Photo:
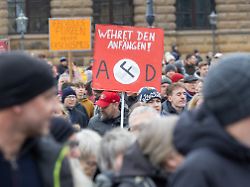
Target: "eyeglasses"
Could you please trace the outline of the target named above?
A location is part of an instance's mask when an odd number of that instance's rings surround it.
[[[74,140],[70,141],[67,141],[66,144],[67,145],[71,148],[74,148],[79,146],[79,142]]]

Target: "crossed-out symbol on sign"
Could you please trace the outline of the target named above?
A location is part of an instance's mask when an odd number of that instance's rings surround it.
[[[136,81],[138,78],[140,74],[140,69],[136,62],[130,59],[120,59],[115,65],[113,69],[114,76],[116,80],[117,81],[123,84],[130,84]]]

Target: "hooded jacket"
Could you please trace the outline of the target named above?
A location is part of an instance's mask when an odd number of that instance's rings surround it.
[[[200,109],[183,113],[180,118],[174,133],[174,143],[178,151],[184,155],[186,155],[186,160],[171,178],[171,186],[176,187],[236,187],[236,186],[245,187],[249,186],[250,182],[250,149],[236,140],[225,131],[213,114],[208,111],[204,104]]]
[[[167,184],[167,174],[158,168],[152,165],[148,159],[143,154],[138,144],[138,142],[135,142],[127,151],[124,156],[123,163],[120,173],[120,178],[133,177],[144,177],[145,180],[148,180],[147,177],[151,179],[152,180],[154,184],[148,186],[153,186],[157,187],[166,186]],[[118,186],[121,187],[125,187],[134,186],[127,183],[122,183]]]
[[[52,139],[48,137],[43,137],[45,138],[31,139],[27,140],[22,147],[22,148],[16,159],[12,161],[7,161],[4,157],[0,151],[0,187],[24,187],[28,186],[37,187],[73,187],[73,181],[69,163],[65,157],[66,153],[62,147],[55,143]]]

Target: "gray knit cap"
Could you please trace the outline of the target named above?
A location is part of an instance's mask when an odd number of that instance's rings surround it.
[[[211,68],[205,80],[203,89],[204,95],[204,103],[208,108],[217,118],[220,122],[222,126],[228,125],[250,116],[250,53],[233,53],[235,54],[226,55],[220,60],[218,65]]]

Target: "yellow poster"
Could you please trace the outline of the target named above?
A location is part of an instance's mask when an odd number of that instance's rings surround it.
[[[51,51],[82,51],[91,50],[91,18],[51,18],[53,19],[49,19],[49,47]]]

